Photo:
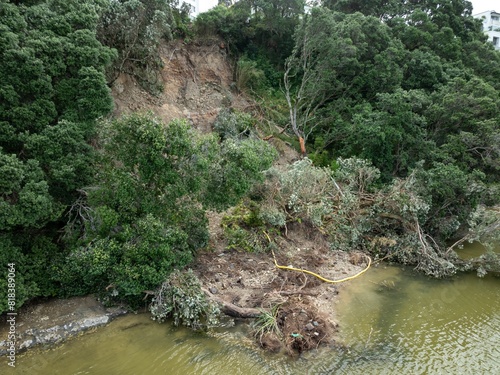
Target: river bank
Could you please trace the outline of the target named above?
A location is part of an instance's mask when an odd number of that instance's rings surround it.
[[[288,236],[275,238],[281,250],[276,251],[276,257],[268,253],[249,253],[225,250],[222,240],[218,249],[201,252],[192,267],[200,279],[205,290],[214,298],[223,303],[228,303],[238,307],[270,312],[278,306],[275,317],[281,332],[263,334],[254,338],[262,348],[275,353],[283,349],[292,355],[317,347],[336,343],[336,333],[339,325],[334,306],[342,284],[324,282],[309,274],[277,268],[275,262],[309,270],[331,279],[340,279],[357,274],[366,266],[366,260],[358,253],[337,252],[330,250],[324,238],[316,232],[304,232],[303,226],[290,226]],[[120,307],[106,308],[93,296],[55,299],[29,304],[21,309],[16,317],[16,351],[20,353],[37,346],[50,347],[61,343],[70,338],[97,327],[106,325],[115,317],[125,314],[126,310]],[[0,355],[7,355],[9,327],[6,316],[2,316],[0,323]]]
[[[102,326],[107,324],[116,317],[125,314],[126,310],[120,307],[106,308],[94,296],[85,296],[66,299],[52,299],[37,303],[31,303],[17,311],[15,326],[16,344],[16,352],[20,353],[37,346],[49,347],[61,343],[70,338],[94,328]],[[7,323],[7,316],[2,316],[0,322],[0,357],[7,354],[9,330],[11,325]]]
[[[458,275],[452,279],[436,280],[414,272],[411,267],[378,263],[361,276],[342,285],[331,306],[336,312],[340,325],[337,334],[343,345],[312,350],[297,357],[270,353],[258,349],[244,321],[237,321],[233,327],[227,320],[225,325],[201,334],[184,327],[177,327],[152,321],[148,314],[129,314],[115,319],[104,327],[87,331],[92,333],[81,335],[49,350],[32,349],[19,356],[15,369],[9,370],[6,357],[0,358],[0,373],[33,375],[57,375],[80,374],[105,375],[113,374],[130,375],[142,374],[197,375],[216,374],[251,375],[342,374],[348,375],[369,374],[494,374],[500,372],[500,297],[499,278],[491,274],[480,280],[474,273]]]

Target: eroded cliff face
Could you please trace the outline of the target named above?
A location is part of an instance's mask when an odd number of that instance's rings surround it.
[[[160,117],[166,123],[176,118],[187,118],[193,126],[202,132],[211,132],[211,126],[220,110],[228,107],[243,108],[249,105],[245,99],[234,90],[232,67],[223,45],[219,43],[203,44],[194,43],[187,45],[178,40],[161,47],[161,55],[164,65],[159,77],[162,81],[164,87],[163,92],[158,96],[153,96],[140,87],[134,77],[124,74],[120,75],[113,83],[112,92],[115,103],[115,116],[138,111],[151,111]]]

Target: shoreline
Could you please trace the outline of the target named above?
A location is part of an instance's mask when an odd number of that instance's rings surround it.
[[[40,346],[52,347],[93,328],[104,326],[117,317],[126,314],[126,310],[120,307],[106,308],[92,295],[81,297],[73,297],[66,299],[52,299],[23,306],[17,313],[16,317],[15,334],[16,338],[15,343],[16,355],[31,349]],[[9,327],[7,315],[1,315],[0,320],[0,357],[5,356],[9,353]]]
[[[254,338],[263,350],[274,352],[284,349],[291,355],[296,355],[313,347],[337,343],[338,322],[334,305],[338,300],[338,295],[344,283],[332,284],[325,283],[310,275],[300,272],[293,272],[276,268],[269,254],[263,254],[229,251],[231,252],[201,252],[192,267],[202,283],[203,288],[211,294],[214,299],[244,309],[261,310],[272,310],[274,306],[280,306],[279,321],[284,337],[293,337],[297,339],[282,341],[271,335],[262,335]],[[16,355],[36,347],[50,348],[94,328],[105,326],[115,318],[129,312],[121,307],[107,308],[92,295],[82,297],[73,297],[66,299],[51,299],[34,302],[23,307],[16,313],[15,339]],[[281,264],[293,264],[302,268],[310,268],[324,275],[339,279],[361,271],[361,257],[346,253],[329,251],[323,246],[318,246],[319,237],[308,243],[309,247],[293,252],[293,257],[288,251],[282,251],[277,255]],[[9,355],[9,330],[8,315],[4,314],[0,318],[0,357]]]

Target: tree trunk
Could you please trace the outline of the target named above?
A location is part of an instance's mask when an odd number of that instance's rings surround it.
[[[299,136],[300,150],[301,148],[301,154],[303,157],[307,155],[306,154],[305,141],[303,137]]]
[[[237,306],[231,303],[225,301],[209,292],[206,288],[202,288],[208,298],[222,306],[221,307],[221,311],[225,314],[232,317],[241,318],[255,318],[261,315],[261,311],[257,309],[253,308],[245,308]]]

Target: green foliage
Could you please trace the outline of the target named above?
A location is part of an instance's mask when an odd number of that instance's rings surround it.
[[[202,136],[198,134],[184,121],[176,120],[166,125],[153,116],[136,114],[113,121],[102,122],[99,133],[100,149],[96,186],[86,188],[70,210],[65,239],[76,248],[67,258],[58,277],[67,294],[99,292],[104,298],[125,301],[134,308],[141,304],[143,291],[153,289],[162,283],[172,271],[183,267],[190,262],[198,249],[206,246],[208,239],[207,219],[205,213],[207,207],[224,209],[247,193],[251,186],[262,178],[262,171],[272,163],[273,155],[265,142],[254,139],[239,140],[230,138],[220,143],[215,135]],[[220,180],[220,173],[227,179],[213,195],[211,190]]]
[[[454,165],[448,165],[437,163],[433,165],[433,167],[425,171],[420,170],[416,173],[420,183],[420,194],[430,203],[430,210],[429,217],[426,227],[436,235],[443,237],[445,239],[450,238],[467,219],[480,201],[483,192],[485,188],[482,182],[485,175],[478,171],[468,173]]]
[[[415,90],[409,91],[397,90],[393,93],[385,93],[377,94],[377,101],[372,105],[365,103],[354,108],[356,112],[352,117],[352,121],[338,126],[334,133],[345,133],[346,135],[336,146],[342,155],[356,156],[365,159],[371,160],[373,164],[379,168],[385,180],[390,180],[393,176],[406,175],[413,169],[419,160],[429,159],[435,148],[435,143],[426,139],[427,119],[420,113],[422,107],[428,104],[429,100],[423,92]]]
[[[15,302],[15,307],[17,311],[25,302],[36,297],[42,296],[46,297],[58,295],[60,291],[58,283],[52,278],[52,270],[58,262],[60,258],[60,250],[52,243],[51,238],[40,236],[35,236],[20,238],[14,235],[0,234],[0,261],[4,265],[1,270],[0,287],[1,285],[0,296],[1,300],[0,305],[0,314],[7,311],[7,276],[8,270],[7,266],[10,262],[15,264],[15,287],[16,291]]]
[[[260,209],[256,202],[250,200],[246,200],[241,202],[226,215],[222,219],[221,225],[224,230],[224,235],[227,242],[227,249],[249,252],[264,252],[266,249],[267,241],[263,235],[264,226],[264,222],[261,218]]]
[[[118,51],[118,57],[114,60],[112,68],[108,72],[108,80],[112,82],[117,78],[120,73],[125,73],[135,76],[144,88],[157,95],[162,89],[158,76],[162,64],[159,52],[159,47],[162,40],[170,40],[175,23],[169,2],[161,0],[127,0],[125,1],[110,1],[100,18],[97,31],[98,38],[101,43]]]
[[[74,251],[66,258],[65,263],[57,277],[61,283],[64,291],[67,295],[83,294],[97,292],[104,298],[126,302],[134,308],[140,307],[140,296],[147,290],[152,290],[162,283],[170,272],[187,264],[192,260],[192,255],[188,248],[187,235],[184,231],[168,225],[162,220],[151,215],[147,215],[132,225],[123,223],[119,232],[115,228],[115,235],[96,239],[85,246],[80,247]]]
[[[39,197],[39,209],[32,208],[34,215],[38,211],[45,211],[44,218],[25,220],[26,224],[22,224],[23,219],[15,219],[21,225],[41,227],[48,221],[56,219],[55,210],[60,214],[59,204],[67,204],[76,188],[89,181],[89,166],[92,154],[87,142],[93,131],[93,120],[109,112],[112,107],[111,98],[102,73],[105,64],[110,61],[112,53],[94,38],[99,6],[85,2],[68,1],[63,3],[53,0],[28,7],[21,7],[8,3],[1,6],[11,28],[8,32],[10,43],[1,53],[0,84],[1,105],[0,112],[2,159],[9,155],[16,155],[16,169],[26,169],[17,176],[25,181],[14,182],[18,187],[10,193],[18,195],[22,186],[36,192]],[[10,205],[9,210],[24,210],[15,204],[22,201],[4,199],[2,203]]]
[[[500,213],[497,207],[492,208],[481,205],[477,207],[475,211],[469,216],[469,233],[460,240],[455,243],[451,248],[461,244],[466,241],[471,242],[479,242],[485,247],[486,252],[476,259],[471,260],[472,266],[476,270],[479,277],[483,277],[489,272],[500,273],[500,255],[498,247],[500,242]]]
[[[190,15],[192,11],[192,6],[188,3],[182,1],[176,0],[169,0],[168,2],[171,8],[173,18],[173,22],[172,22],[175,27],[172,34],[174,38],[183,38],[186,43],[194,37],[194,33],[192,29],[192,25]]]
[[[276,157],[276,151],[272,146],[265,142],[254,138],[250,138],[239,141],[232,139],[226,139],[221,145],[220,154],[221,160],[217,163],[210,164],[209,173],[210,177],[205,186],[205,196],[204,201],[212,208],[219,210],[223,209],[225,205],[233,205],[237,204],[240,198],[256,183],[263,181],[264,178],[263,171],[269,168]]]
[[[287,170],[283,171],[277,168],[270,169],[267,173],[266,190],[270,192],[272,199],[267,201],[264,205],[261,216],[269,225],[275,223],[282,228],[288,220],[299,221],[306,221],[317,227],[322,227],[324,216],[331,212],[332,207],[329,201],[323,193],[326,190],[333,184],[332,176],[330,171],[326,169],[313,167],[312,163],[309,159],[305,158],[289,166]]]
[[[338,158],[334,170],[316,167],[307,159],[300,160],[284,170],[272,168],[268,173],[268,178],[260,191],[263,198],[257,217],[267,224],[280,228],[290,221],[308,222],[327,236],[333,249],[347,251],[356,249],[370,252],[376,257],[387,258],[406,264],[415,265],[417,269],[433,277],[445,277],[453,275],[456,271],[488,266],[480,260],[476,263],[460,260],[452,248],[447,248],[446,239],[456,231],[460,218],[470,217],[469,226],[476,228],[463,240],[476,240],[486,244],[495,243],[495,229],[498,225],[498,215],[495,210],[474,211],[473,215],[469,215],[474,205],[474,194],[479,193],[467,179],[474,177],[461,173],[452,166],[438,166],[434,169],[423,170],[420,163],[414,172],[404,179],[394,179],[391,184],[380,185],[380,171],[367,160],[352,158],[348,159]],[[454,209],[451,198],[460,199],[461,212],[442,212]],[[492,268],[495,262],[489,258],[487,262]],[[452,180],[446,184],[441,178]]]
[[[228,109],[224,109],[219,112],[213,126],[215,131],[223,140],[229,138],[241,139],[246,137],[250,134],[254,127],[253,120],[249,114]]]
[[[8,264],[13,263],[15,264],[15,298],[14,298],[16,310],[24,304],[24,302],[37,295],[38,289],[34,282],[26,279],[23,272],[26,270],[26,258],[19,247],[15,246],[8,237],[2,235],[0,238],[0,261],[2,265],[0,272],[0,313],[8,311],[8,300],[7,296],[8,288],[8,279],[9,269]]]
[[[277,336],[277,337],[281,337],[282,335],[280,328],[278,324],[278,317],[280,310],[280,304],[272,306],[271,311],[262,310],[261,313],[252,324],[253,326],[255,336],[262,340],[262,338],[266,333],[270,333]]]
[[[286,213],[281,210],[275,206],[264,206],[260,211],[259,215],[259,219],[265,223],[272,226],[280,228],[285,227],[287,218]]]
[[[60,235],[64,222],[64,215],[78,195],[77,190],[90,183],[93,177],[94,153],[89,143],[95,134],[95,119],[109,113],[113,106],[103,72],[115,54],[96,39],[96,29],[103,1],[50,0],[42,2],[2,2],[0,6],[1,27],[0,50],[0,181],[0,235],[2,239],[2,250],[0,256],[13,256],[18,268],[19,305],[36,296],[52,296],[58,294],[58,281],[50,276],[60,268],[65,249],[61,247]]]
[[[286,61],[286,69],[284,77],[285,93],[289,107],[291,125],[295,134],[307,141],[312,132],[322,124],[317,112],[330,103],[336,104],[336,100],[371,100],[378,93],[391,91],[401,85],[402,75],[401,63],[404,57],[402,44],[390,35],[390,29],[374,17],[366,17],[358,13],[351,15],[331,12],[323,8],[313,8],[310,15],[304,17],[295,34],[295,46],[292,53]]]
[[[437,5],[435,1],[412,2],[367,2],[342,0],[324,2],[331,11],[322,7],[313,8],[296,29],[294,50],[286,61],[284,82],[291,126],[296,136],[315,141],[311,157],[317,165],[336,167],[334,157],[368,159],[381,173],[381,183],[390,184],[395,177],[417,179],[411,188],[430,208],[421,220],[423,230],[442,241],[453,236],[478,204],[498,205],[497,187],[500,155],[498,147],[499,120],[498,87],[499,55],[485,42],[480,22],[472,18],[470,3],[463,1],[446,1]],[[365,228],[352,236],[340,234],[350,232],[351,220],[342,221],[339,239],[359,238]]]
[[[155,293],[155,296],[151,305],[150,310],[154,320],[162,322],[169,318],[173,318],[173,323],[177,326],[181,324],[196,330],[198,330],[218,324],[218,316],[220,312],[218,306],[208,300],[202,290],[200,282],[194,273],[190,270],[184,272],[176,271],[170,274],[168,278]]]
[[[64,261],[60,266],[56,268],[53,277],[60,283],[61,287],[60,294],[65,296],[80,295],[96,292],[103,295],[109,283],[109,273],[113,264],[117,261],[116,258],[120,250],[119,245],[116,240],[108,239],[100,239],[95,241],[89,247],[81,247],[74,250],[66,256]]]
[[[229,7],[221,5],[197,16],[194,24],[197,36],[202,39],[213,39],[222,38],[227,44],[230,53],[237,58],[244,55],[255,61],[258,56],[280,70],[283,61],[293,48],[293,33],[295,28],[304,12],[305,1],[301,0],[261,0],[257,1],[241,0]]]
[[[263,87],[265,76],[264,72],[258,68],[256,61],[253,61],[243,57],[238,60],[236,67],[236,84],[237,88],[241,91],[252,90],[257,90]]]
[[[49,186],[37,161],[32,159],[25,162],[21,161],[14,155],[5,155],[0,148],[0,194],[2,198],[0,201],[0,230],[5,231],[12,230],[19,227],[38,228],[42,227],[52,220],[57,219],[60,215],[62,210],[62,206],[53,200],[49,192]]]

